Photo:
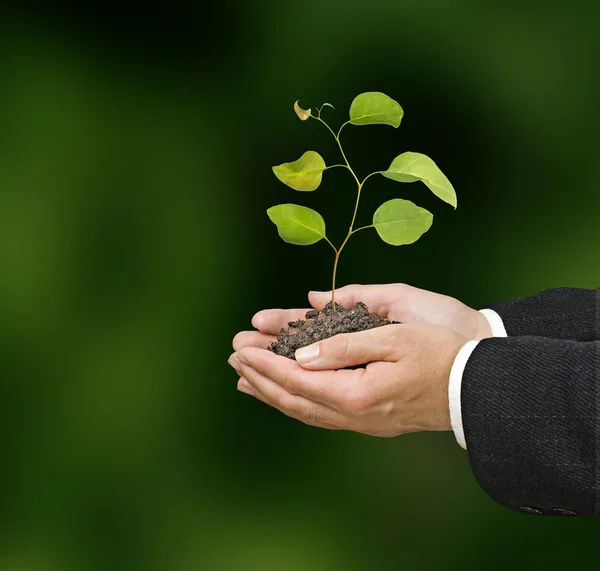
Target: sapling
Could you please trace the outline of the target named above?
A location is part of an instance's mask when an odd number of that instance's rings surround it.
[[[397,156],[386,170],[371,173],[361,180],[350,165],[343,148],[340,137],[344,128],[349,125],[363,126],[379,124],[399,128],[403,115],[403,110],[399,103],[383,93],[377,92],[368,92],[358,95],[352,102],[349,113],[349,120],[342,124],[337,133],[332,128],[321,116],[326,107],[334,108],[327,102],[316,109],[316,115],[300,107],[297,100],[293,109],[301,121],[312,119],[322,123],[333,136],[339,148],[343,163],[328,166],[320,154],[311,150],[304,153],[298,160],[273,167],[274,174],[282,182],[296,191],[305,192],[315,191],[320,185],[325,171],[337,167],[347,169],[356,183],[357,190],[354,208],[348,231],[342,243],[337,248],[327,236],[325,221],[319,213],[312,209],[295,204],[280,204],[267,209],[268,216],[277,227],[279,235],[285,242],[297,245],[308,246],[325,239],[334,252],[331,292],[332,292],[331,311],[336,312],[335,294],[336,276],[340,255],[351,237],[359,231],[374,228],[383,241],[394,246],[413,244],[432,226],[433,214],[407,200],[396,198],[383,203],[374,213],[371,224],[356,228],[355,225],[362,191],[367,180],[378,174],[394,181],[407,183],[421,181],[440,199],[456,208],[457,200],[454,187],[430,157],[420,153],[405,152]]]

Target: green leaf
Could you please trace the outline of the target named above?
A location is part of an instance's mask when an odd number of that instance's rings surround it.
[[[317,189],[321,183],[322,179],[322,172],[327,168],[324,160],[316,151],[308,151],[303,154],[301,158],[293,162],[285,163],[272,168],[273,172],[280,181],[297,191],[313,191]]]
[[[393,199],[381,205],[374,214],[373,219],[373,224],[377,232],[384,242],[396,246],[409,244],[413,243],[421,237],[431,227],[433,219],[433,215],[428,211],[407,200],[399,199]]]
[[[285,242],[297,245],[311,245],[316,243],[325,237],[326,233],[326,229],[324,220],[320,214],[309,208],[293,204],[284,204],[271,207],[266,211],[271,220],[277,227],[279,235]]]
[[[403,115],[403,111],[399,103],[382,93],[378,92],[367,92],[359,95],[353,100],[350,109],[350,123],[354,125],[360,125],[383,124],[392,126],[396,128],[399,127]]]
[[[410,152],[406,152],[394,158],[388,170],[381,173],[384,176],[395,181],[408,183],[420,180],[438,197],[455,208],[457,207],[457,199],[455,190],[450,182],[430,157],[419,153]]]

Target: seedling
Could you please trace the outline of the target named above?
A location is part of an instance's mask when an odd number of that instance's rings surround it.
[[[302,121],[313,119],[323,124],[332,134],[339,147],[344,163],[327,166],[320,154],[314,151],[307,151],[298,160],[273,167],[274,174],[282,182],[296,191],[307,192],[314,191],[320,186],[324,170],[338,167],[348,169],[357,184],[357,192],[354,210],[347,235],[338,248],[327,238],[325,221],[319,213],[312,209],[294,204],[282,204],[268,208],[267,213],[272,222],[276,225],[280,236],[287,243],[305,246],[325,240],[335,252],[332,281],[332,308],[335,312],[335,290],[337,269],[340,255],[351,236],[362,230],[374,228],[383,241],[394,246],[413,244],[432,226],[433,214],[410,201],[398,198],[383,203],[374,213],[371,225],[354,228],[364,183],[372,176],[381,175],[394,181],[407,183],[421,181],[440,199],[456,208],[457,200],[455,191],[449,180],[428,156],[414,152],[405,152],[395,158],[387,170],[373,172],[360,181],[345,155],[340,138],[343,129],[348,125],[360,126],[378,124],[399,127],[404,113],[399,103],[379,91],[359,94],[352,102],[349,113],[350,119],[339,128],[337,134],[321,116],[325,107],[334,107],[327,102],[317,109],[316,116],[300,107],[297,101],[294,105],[295,112]]]

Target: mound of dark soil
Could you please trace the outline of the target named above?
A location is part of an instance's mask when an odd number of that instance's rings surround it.
[[[269,350],[279,355],[295,359],[295,350],[341,333],[349,333],[362,331],[394,323],[375,314],[370,312],[364,303],[358,302],[353,308],[346,310],[341,305],[336,304],[334,313],[331,301],[321,310],[311,310],[306,313],[304,320],[289,322],[289,328],[287,332],[282,328],[279,334],[278,340],[270,345]]]

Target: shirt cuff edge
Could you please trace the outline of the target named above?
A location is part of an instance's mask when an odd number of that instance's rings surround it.
[[[448,388],[448,398],[451,424],[457,443],[466,451],[467,447],[462,419],[461,400],[461,391],[462,379],[468,360],[480,341],[478,340],[471,340],[462,347],[455,358],[454,362],[451,369]]]
[[[478,311],[484,315],[490,326],[491,332],[493,337],[508,337],[507,332],[505,326],[501,317],[497,312],[489,308],[485,308]]]

